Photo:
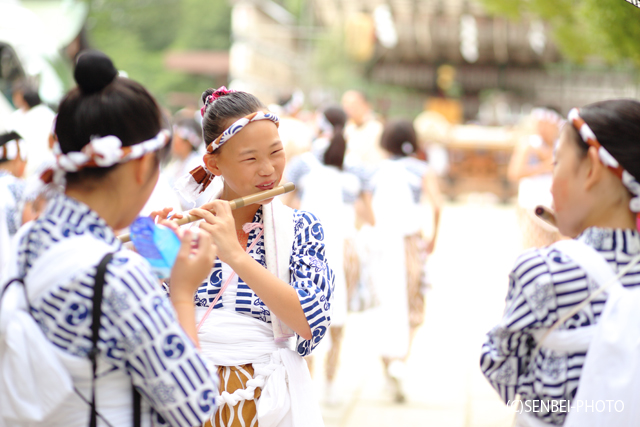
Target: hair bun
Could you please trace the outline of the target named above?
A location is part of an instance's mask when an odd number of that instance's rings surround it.
[[[202,98],[201,96],[202,102],[206,104],[207,100],[216,90],[217,89],[210,88],[203,92],[202,94]]]
[[[94,50],[90,50],[80,54],[77,61],[74,73],[74,77],[83,94],[89,94],[101,91],[115,79],[118,74],[118,72],[110,58],[102,52]]]

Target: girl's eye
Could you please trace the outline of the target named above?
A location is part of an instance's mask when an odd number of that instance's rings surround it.
[[[248,158],[246,159],[242,160],[244,161],[252,161],[256,159],[254,158]]]
[[[273,154],[277,154],[283,151],[283,149],[278,149],[280,150],[277,150],[271,153]]]

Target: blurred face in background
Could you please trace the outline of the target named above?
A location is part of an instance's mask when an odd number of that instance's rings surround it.
[[[555,123],[550,121],[544,120],[538,120],[536,128],[538,135],[544,140],[547,145],[552,146],[558,140],[560,133],[559,126]]]
[[[183,160],[187,158],[192,152],[192,146],[190,142],[182,138],[178,134],[174,134],[171,149],[172,156],[179,159]]]
[[[342,98],[342,107],[348,118],[354,122],[358,126],[364,123],[371,110],[369,105],[364,98],[363,95],[356,91],[346,91]]]

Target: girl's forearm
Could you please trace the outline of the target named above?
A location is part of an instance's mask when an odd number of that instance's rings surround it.
[[[311,330],[301,305],[295,289],[288,284],[275,276],[243,251],[238,253],[229,263],[230,266],[267,306],[269,310],[305,340],[312,339]]]
[[[178,322],[197,348],[200,348],[197,334],[195,314],[195,308],[193,300],[184,300],[177,301],[172,298],[171,301],[176,313]]]

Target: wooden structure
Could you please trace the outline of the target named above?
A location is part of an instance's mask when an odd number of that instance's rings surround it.
[[[507,170],[516,139],[514,132],[507,128],[470,125],[460,125],[451,127],[445,146],[449,160],[449,167],[447,175],[443,178],[441,183],[443,192],[452,198],[466,192],[490,192],[496,194],[502,201],[506,202],[517,193],[517,187],[507,179]]]
[[[313,5],[318,24],[326,26],[348,26],[351,17],[369,15],[375,23],[376,8],[388,5],[397,37],[397,43],[392,47],[386,47],[374,38],[375,52],[368,60],[369,77],[376,82],[412,88],[428,96],[441,94],[437,81],[437,70],[440,65],[447,64],[455,68],[466,119],[476,119],[479,108],[481,91],[495,90],[511,94],[512,109],[519,110],[521,105],[552,105],[566,112],[573,107],[609,98],[640,96],[640,88],[633,70],[612,70],[602,66],[594,66],[590,69],[562,64],[561,56],[551,40],[548,25],[540,21],[523,20],[516,22],[488,15],[477,0],[314,0]],[[470,43],[472,55],[464,56],[462,45]]]

